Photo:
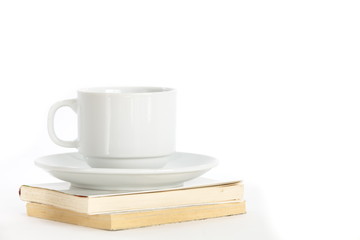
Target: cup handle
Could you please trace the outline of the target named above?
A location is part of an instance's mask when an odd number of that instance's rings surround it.
[[[58,138],[55,132],[54,125],[54,118],[56,113],[59,108],[66,106],[70,107],[76,114],[77,112],[77,100],[75,99],[69,99],[67,100],[59,101],[52,105],[49,111],[48,115],[48,119],[47,123],[48,127],[48,133],[50,137],[51,140],[56,144],[63,147],[73,148],[77,148],[79,144],[78,140],[68,141],[62,140]]]

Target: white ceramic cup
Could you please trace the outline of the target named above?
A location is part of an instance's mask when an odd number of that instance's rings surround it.
[[[63,147],[78,148],[79,153],[83,155],[90,166],[94,167],[109,168],[155,168],[162,167],[166,162],[167,156],[171,154],[175,151],[175,129],[176,93],[175,89],[155,87],[107,87],[102,88],[90,88],[78,90],[78,95],[77,99],[70,99],[62,101],[56,103],[50,108],[48,118],[48,129],[49,135],[53,142]],[[58,138],[54,129],[54,117],[57,110],[64,106],[70,107],[78,114],[78,139],[71,141],[65,141]]]

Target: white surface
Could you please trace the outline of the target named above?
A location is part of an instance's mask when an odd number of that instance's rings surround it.
[[[56,103],[50,108],[48,118],[48,128],[50,138],[57,144],[64,147],[69,147],[78,148],[80,153],[84,155],[89,164],[94,167],[133,168],[141,168],[143,167],[156,168],[164,166],[166,163],[164,156],[171,154],[175,151],[175,132],[176,128],[175,124],[176,112],[176,92],[174,89],[154,87],[99,87],[97,88],[88,88],[78,90],[78,95],[77,99],[64,100]],[[58,138],[54,129],[54,117],[58,109],[65,106],[71,107],[77,114],[78,120],[78,138],[74,141],[65,141]],[[147,158],[145,164],[142,162]],[[139,157],[143,160],[138,161]]]
[[[81,154],[77,153],[54,154],[39,158],[35,160],[35,164],[57,178],[64,181],[70,182],[74,186],[90,189],[107,190],[146,190],[168,188],[181,186],[185,182],[193,179],[202,175],[217,165],[217,160],[208,156],[197,154],[177,152],[168,156],[167,163],[164,167],[157,169],[126,169],[104,168],[93,168],[88,165]]]
[[[94,1],[70,0],[56,1],[32,0],[0,1],[0,73],[1,87],[0,102],[1,116],[0,120],[1,170],[0,239],[62,239],[66,238],[107,239],[277,239],[293,240],[317,239],[359,239],[360,193],[359,189],[360,129],[360,70],[359,1],[307,1],[234,1],[170,0]],[[33,161],[36,157],[67,151],[52,143],[47,134],[46,125],[47,112],[52,103],[60,99],[76,97],[76,89],[89,86],[168,86],[178,89],[177,151],[204,153],[219,159],[220,165],[205,175],[210,178],[219,178],[229,175],[239,176],[244,179],[248,213],[242,216],[116,232],[105,232],[25,217],[24,203],[18,200],[17,189],[21,184],[57,181],[33,165]],[[76,137],[76,117],[70,109],[59,109],[55,123],[59,137],[70,140]]]

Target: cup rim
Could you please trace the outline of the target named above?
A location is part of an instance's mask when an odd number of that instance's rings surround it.
[[[78,93],[87,94],[109,94],[128,95],[145,95],[160,94],[173,92],[177,91],[175,89],[166,87],[144,86],[111,86],[109,87],[94,87],[82,88],[78,89]]]

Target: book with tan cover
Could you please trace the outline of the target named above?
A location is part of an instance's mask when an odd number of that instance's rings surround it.
[[[232,201],[243,201],[243,183],[240,181],[219,181],[203,178],[199,179],[185,183],[183,187],[149,191],[125,191],[121,192],[117,191],[100,191],[76,188],[65,182],[50,184],[26,185],[21,186],[20,191],[20,198],[24,201],[44,204],[81,213],[94,214],[110,213],[120,211],[129,211],[151,209],[176,207],[192,205],[210,204]]]
[[[241,214],[246,212],[245,207],[245,201],[235,201],[229,202],[211,204],[186,206],[169,208],[155,209],[140,211],[129,211],[113,213],[92,215],[76,212],[69,210],[63,209],[48,205],[36,203],[27,203],[27,213],[29,216],[66,223],[107,230],[119,230],[164,224],[204,219],[227,216]]]

